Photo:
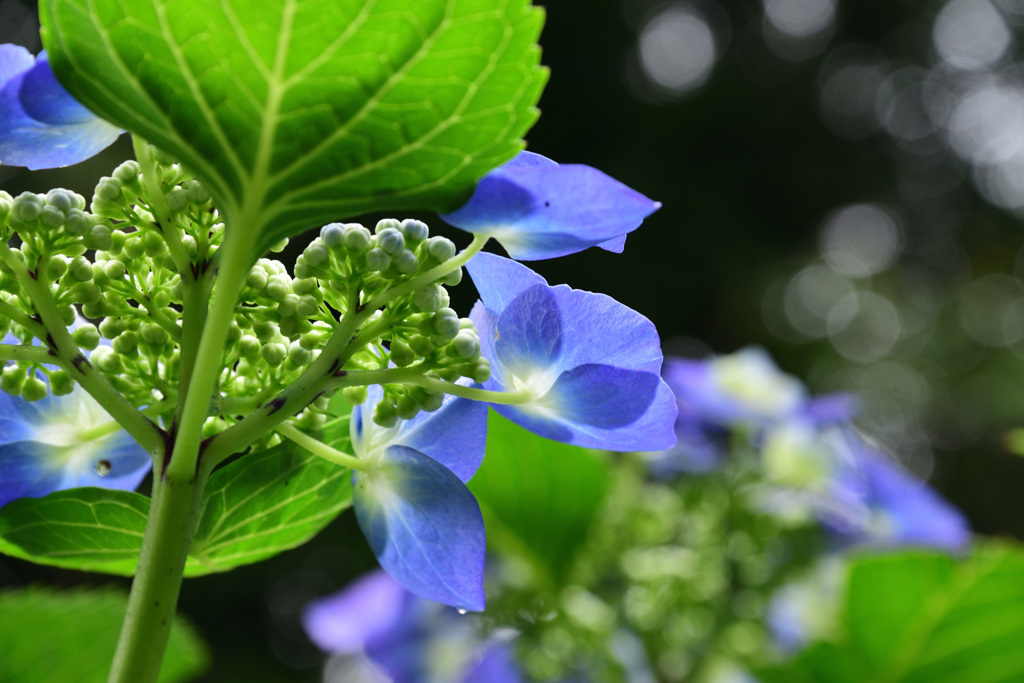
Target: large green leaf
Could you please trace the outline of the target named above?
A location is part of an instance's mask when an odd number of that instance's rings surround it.
[[[93,111],[177,156],[210,189],[228,220],[228,228],[249,230],[258,252],[275,241],[315,225],[370,211],[419,208],[451,209],[464,199],[475,180],[522,148],[521,137],[537,118],[535,106],[546,79],[536,42],[544,16],[526,0],[225,0],[217,3],[204,0],[43,0],[40,4],[43,38],[54,72],[71,93]]]
[[[78,589],[58,592],[43,588],[31,587],[25,590],[0,593],[0,641],[4,653],[0,657],[0,679],[6,683],[101,683],[106,681],[127,604],[127,596],[112,588],[96,590]],[[173,624],[159,679],[160,683],[173,683],[192,680],[206,668],[209,658],[204,645],[184,619],[178,618]]]
[[[607,491],[608,475],[606,463],[597,453],[586,449],[544,439],[512,423],[492,410],[489,416],[486,456],[483,464],[469,484],[483,511],[489,542],[500,550],[522,554],[535,563],[552,581],[560,579],[573,555],[585,538],[585,532],[593,521]]]
[[[351,483],[348,471],[309,454],[299,453],[291,445],[283,445],[239,459],[212,474],[204,493],[204,505],[185,569],[185,576],[195,576],[228,570],[239,565],[257,562],[306,542],[351,504]],[[90,488],[81,488],[56,492],[39,499],[28,498],[16,500],[0,509],[0,553],[47,565],[120,575],[134,575],[150,503],[149,498],[133,492]]]
[[[833,642],[814,644],[793,660],[756,672],[762,683],[787,682],[842,683],[858,681],[889,683],[1010,683],[1024,681],[1024,563],[1024,551],[1017,547],[988,545],[980,547],[969,560],[959,560],[943,555],[915,552],[869,557],[857,561],[851,569],[842,623],[843,636]]]

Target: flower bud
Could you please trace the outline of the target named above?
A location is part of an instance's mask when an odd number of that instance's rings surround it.
[[[403,274],[410,274],[415,272],[419,265],[418,260],[415,255],[411,250],[405,249],[396,254],[393,258],[393,262],[397,270]]]
[[[430,256],[440,262],[446,261],[454,257],[456,253],[456,248],[453,242],[447,238],[436,236],[431,238],[427,242],[427,251]]]
[[[411,348],[406,343],[396,339],[391,341],[389,348],[389,359],[397,366],[404,367],[412,363],[415,359],[415,355]]]
[[[370,231],[363,226],[358,224],[347,224],[344,228],[344,244],[348,249],[358,253],[361,253],[369,248],[372,240]]]
[[[49,372],[49,383],[51,393],[56,396],[61,396],[69,394],[73,391],[75,385],[74,381],[66,371],[59,369]]]
[[[276,366],[284,361],[288,354],[288,348],[283,344],[275,342],[263,345],[260,351],[261,355],[266,362],[272,366]]]
[[[124,185],[133,184],[138,180],[141,170],[139,164],[134,160],[127,160],[114,169],[112,176]]]
[[[32,375],[27,377],[21,387],[22,391],[21,395],[26,401],[33,402],[38,401],[46,397],[48,392],[46,384],[36,376]]]
[[[365,259],[367,268],[372,271],[383,271],[390,265],[391,259],[389,255],[379,248],[374,248],[367,252]]]
[[[385,399],[380,401],[375,407],[372,418],[377,425],[387,428],[393,427],[398,422],[398,416],[394,406]]]
[[[401,232],[393,227],[386,227],[383,229],[379,229],[380,224],[379,222],[376,238],[377,247],[390,255],[396,255],[402,251],[405,247],[405,242],[404,237]]]
[[[261,347],[260,341],[254,336],[246,334],[241,337],[239,341],[239,349],[242,356],[248,358],[254,358],[260,353]]]
[[[418,243],[426,239],[429,235],[429,229],[427,225],[421,221],[413,219],[406,219],[401,222],[401,229],[406,238],[407,242],[414,244]]]
[[[413,304],[418,310],[426,312],[433,312],[438,310],[442,305],[441,288],[436,285],[432,284],[420,288],[415,291],[411,299]]]
[[[96,326],[90,323],[84,323],[71,332],[71,338],[79,347],[88,351],[94,350],[100,344],[100,333]],[[106,322],[111,319],[105,319],[104,322]]]
[[[94,193],[95,198],[109,202],[115,202],[121,198],[122,192],[122,181],[114,177],[102,177],[96,186]]]
[[[332,223],[322,227],[319,234],[321,240],[324,245],[329,248],[334,248],[339,246],[343,243],[344,235],[344,226],[339,223]]]
[[[20,222],[27,223],[36,220],[39,216],[43,207],[43,200],[40,195],[29,192],[24,192],[14,199],[11,214],[12,218]]]
[[[361,405],[368,399],[368,391],[366,386],[352,386],[342,389],[342,394],[346,401],[352,405]]]
[[[452,342],[451,347],[460,358],[469,359],[479,355],[481,350],[480,340],[477,334],[473,331],[464,329],[458,332]]]
[[[53,229],[59,228],[65,221],[65,215],[63,211],[56,207],[51,205],[47,205],[42,207],[39,217],[41,223],[48,228]]]
[[[449,340],[454,338],[460,330],[460,322],[457,314],[452,308],[443,308],[435,313],[432,324],[435,332],[441,337]]]
[[[168,342],[169,336],[166,330],[158,324],[150,322],[143,324],[140,331],[142,339],[147,343],[155,347],[161,347]]]
[[[413,398],[408,395],[401,395],[396,403],[395,409],[398,416],[404,420],[411,420],[420,412],[421,408]]]
[[[114,351],[121,355],[132,358],[138,356],[138,334],[131,330],[127,330],[112,340],[111,345]]]
[[[67,233],[73,236],[83,236],[92,227],[93,223],[89,216],[79,209],[72,208],[67,213],[64,225]]]

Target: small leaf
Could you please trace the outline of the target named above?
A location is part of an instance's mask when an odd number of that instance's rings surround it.
[[[600,456],[590,450],[544,439],[512,423],[491,410],[488,424],[487,452],[483,464],[468,486],[481,504],[489,537],[493,545],[508,551],[524,553],[542,567],[552,579],[559,580],[581,543],[607,492],[607,466]]]
[[[279,2],[205,1],[45,0],[39,4],[44,41],[53,69],[64,86],[92,111],[159,146],[187,165],[213,194],[231,229],[247,230],[257,256],[274,242],[316,225],[371,211],[420,208],[449,211],[466,199],[479,176],[512,157],[523,146],[519,139],[537,118],[536,104],[546,78],[535,42],[544,16],[526,0],[289,0]]]
[[[879,681],[890,683],[1011,683],[1024,680],[1024,579],[1024,551],[1014,546],[991,544],[980,546],[969,559],[960,561],[938,553],[909,552],[860,558],[852,565],[842,623],[845,636],[834,642],[816,643],[792,660],[755,672],[764,683]]]
[[[241,458],[212,474],[204,493],[205,503],[185,567],[185,576],[198,576],[260,561],[306,542],[351,505],[352,491],[349,471],[309,454],[300,454],[286,443],[272,449]],[[135,572],[150,504],[149,498],[133,492],[92,488],[79,488],[56,492],[45,497],[18,499],[0,509],[0,553],[50,566],[128,576]]]
[[[215,472],[211,477],[205,491],[206,502],[191,548],[185,575],[192,576],[228,570],[237,566],[257,562],[304,543],[352,504],[350,471],[307,453],[299,453],[291,444],[282,444],[270,450],[244,457]]]
[[[13,501],[0,509],[0,552],[37,563],[66,568],[120,575],[132,575],[135,571],[150,504],[149,497],[128,491],[94,488],[75,488],[52,493],[42,498],[25,498]]]
[[[95,590],[78,589],[58,592],[36,586],[24,590],[0,593],[0,640],[3,644],[3,655],[0,659],[0,680],[10,683],[104,683],[110,668],[127,604],[127,597],[118,590],[111,588]],[[173,624],[159,679],[160,683],[174,683],[192,680],[208,666],[209,658],[204,645],[187,622],[179,616]]]

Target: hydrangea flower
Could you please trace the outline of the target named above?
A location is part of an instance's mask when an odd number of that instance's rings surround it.
[[[571,254],[595,246],[617,253],[623,252],[626,234],[640,226],[644,218],[658,209],[660,205],[592,167],[581,165],[561,165],[540,155],[524,151],[507,163],[482,177],[468,202],[456,211],[441,216],[447,223],[472,233],[487,235],[499,242],[512,258],[519,260],[540,260]]]
[[[77,385],[71,393],[63,396],[50,396],[34,403],[0,392],[0,507],[21,497],[41,497],[58,490],[86,486],[128,490],[134,490],[150,470],[151,457],[125,432],[118,427],[98,403]]]
[[[511,649],[505,641],[480,638],[470,617],[461,616],[454,610],[415,596],[407,591],[385,573],[378,571],[364,576],[339,593],[311,603],[303,613],[303,625],[311,640],[325,652],[340,655],[356,655],[363,653],[395,683],[424,683],[442,681],[457,683],[517,683],[523,679],[513,660]]]
[[[543,437],[581,446],[621,451],[664,449],[674,445],[675,399],[660,375],[662,356],[657,332],[649,320],[607,296],[560,286],[550,287],[543,278],[515,261],[481,252],[466,267],[481,297],[470,316],[480,334],[482,353],[492,364],[492,374],[484,388],[523,395],[528,401],[513,405],[493,405],[496,412]]]
[[[122,131],[96,116],[72,98],[56,79],[49,65],[45,52],[34,58],[24,47],[3,43],[0,47],[0,164],[27,167],[33,170],[71,165],[93,156],[113,143]]]
[[[353,473],[355,513],[359,524],[382,567],[405,588],[420,596],[476,612],[484,608],[483,578],[485,543],[484,528],[479,506],[465,484],[475,472],[483,458],[486,439],[487,405],[448,396],[436,412],[422,413],[389,429],[379,426],[365,415],[366,407],[374,405],[383,395],[380,386],[369,387],[367,402],[352,409],[351,426],[353,450],[367,465],[367,471]]]

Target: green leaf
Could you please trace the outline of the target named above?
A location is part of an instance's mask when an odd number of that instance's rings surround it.
[[[45,588],[31,587],[25,590],[0,593],[0,640],[3,644],[3,655],[0,659],[0,679],[6,683],[104,683],[112,661],[127,603],[127,596],[115,589],[53,591]],[[204,645],[187,622],[179,616],[173,624],[159,679],[160,683],[172,683],[193,680],[208,666],[209,658]]]
[[[351,484],[349,471],[309,454],[297,452],[289,443],[241,458],[213,473],[204,492],[204,505],[185,568],[185,576],[200,576],[260,561],[306,542],[351,505]],[[51,566],[120,575],[134,575],[150,504],[149,498],[133,492],[92,488],[79,488],[56,492],[40,499],[28,498],[13,501],[0,510],[0,553]]]
[[[845,632],[836,642],[816,643],[793,660],[756,672],[762,683],[874,681],[888,683],[1008,683],[1024,680],[1024,553],[1020,548],[1003,545],[981,545],[969,560],[960,561],[937,553],[911,552],[862,558],[852,565],[842,622]]]
[[[521,137],[537,118],[535,106],[546,79],[536,44],[544,15],[525,0],[289,0],[278,2],[183,0],[43,0],[40,5],[44,44],[56,75],[74,96],[99,115],[161,147],[185,163],[210,190],[232,229],[246,229],[258,256],[272,243],[316,225],[371,211],[405,209],[451,210],[465,199],[475,180],[522,148]]]
[[[257,562],[305,543],[352,504],[351,472],[334,464],[298,450],[290,444],[285,443],[267,451],[242,458],[215,472],[211,477],[204,494],[206,502],[192,545],[185,575],[192,576],[228,570],[237,566]]]
[[[608,488],[607,463],[596,453],[590,450],[544,439],[512,423],[492,410],[489,415],[486,456],[483,464],[469,484],[483,511],[489,543],[502,550],[527,555],[551,580],[560,581],[600,507]]]
[[[131,575],[135,571],[150,504],[149,498],[133,492],[95,488],[77,488],[52,493],[42,498],[24,498],[13,501],[0,509],[0,553],[51,566],[120,575]]]

